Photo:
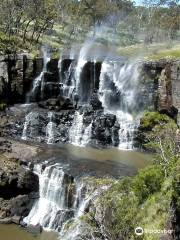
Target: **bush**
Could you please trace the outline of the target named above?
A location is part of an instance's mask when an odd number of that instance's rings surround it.
[[[158,191],[160,191],[162,183],[163,183],[164,179],[164,175],[162,169],[159,167],[161,166],[153,165],[141,170],[140,170],[139,174],[134,178],[133,183],[133,189],[135,193],[135,194],[138,198],[140,204],[142,204],[149,196]]]
[[[141,118],[140,129],[142,130],[151,131],[156,125],[164,123],[167,123],[172,120],[168,117],[168,116],[164,114],[160,114],[159,112],[145,112],[145,113],[142,119]]]

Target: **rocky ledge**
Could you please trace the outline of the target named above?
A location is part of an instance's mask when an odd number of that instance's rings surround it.
[[[38,176],[34,174],[31,170],[27,169],[26,165],[28,164],[29,159],[36,155],[38,148],[29,146],[12,141],[1,138],[0,141],[0,223],[14,223],[19,224],[22,218],[28,215],[29,211],[30,211],[35,200],[38,196],[39,185],[39,181]]]

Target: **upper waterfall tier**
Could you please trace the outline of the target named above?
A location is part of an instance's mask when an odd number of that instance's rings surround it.
[[[44,59],[41,73],[35,77],[31,87],[26,94],[29,103],[37,103],[36,107],[27,106],[23,109],[23,113],[20,117],[25,118],[20,120],[13,127],[13,134],[18,131],[17,135],[22,137],[23,140],[30,140],[44,142],[51,144],[55,144],[61,142],[66,142],[81,146],[89,145],[94,146],[115,146],[124,149],[133,149],[136,143],[134,140],[141,112],[153,106],[156,92],[154,90],[154,81],[146,81],[143,71],[142,65],[137,62],[130,62],[126,61],[122,58],[114,59],[104,59],[103,62],[96,58],[89,60],[83,49],[76,59],[61,57],[59,60],[55,59],[51,59],[47,53],[44,54]]]

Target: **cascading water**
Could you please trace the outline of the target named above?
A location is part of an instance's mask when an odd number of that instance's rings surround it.
[[[25,120],[23,130],[22,137],[20,137],[24,140],[27,140],[28,136],[26,135],[28,135],[27,131],[28,133],[28,127],[30,123],[30,121],[31,121],[33,116],[33,112],[30,112],[25,118]]]
[[[75,82],[74,77],[71,77],[74,71],[74,63],[72,62],[69,67],[67,72],[65,74],[65,80],[61,81],[60,86],[61,84],[62,94],[65,97],[67,97],[71,99],[73,96],[73,92],[75,88]]]
[[[118,64],[115,62],[108,62],[104,61],[102,65],[99,88],[99,97],[102,104],[104,108],[105,113],[110,113],[116,115],[117,120],[120,125],[119,136],[119,148],[124,149],[133,149],[133,142],[134,132],[137,127],[138,123],[136,119],[134,119],[132,114],[133,108],[136,104],[135,99],[139,74],[138,73],[138,64],[121,64],[123,63]]]
[[[89,142],[91,138],[92,127],[92,123],[90,123],[89,126],[86,127],[82,136],[81,142],[81,146],[86,146]]]
[[[90,140],[91,137],[92,123],[89,124],[89,126],[85,127],[83,123],[83,119],[84,115],[79,113],[78,111],[77,111],[74,118],[73,123],[69,131],[69,139],[70,143],[71,143],[77,146],[84,146],[88,144]]]
[[[42,167],[40,172],[36,172],[39,176],[40,195],[39,198],[34,205],[30,213],[24,220],[25,223],[35,225],[39,224],[48,230],[58,230],[60,223],[63,222],[62,219],[64,215],[64,211],[66,210],[65,205],[65,187],[66,187],[64,183],[64,172],[61,167],[57,164],[54,165],[46,167],[44,171],[42,173]],[[61,213],[62,210],[62,215]]]
[[[83,57],[80,56],[82,55],[80,55],[76,68],[75,76],[76,80],[76,91],[79,96],[80,94],[80,90],[79,90],[81,82],[81,74],[84,66],[87,62],[86,58],[85,60],[83,55]]]
[[[69,139],[70,143],[71,143],[78,146],[81,144],[82,133],[83,125],[83,114],[81,114],[77,111],[75,114],[74,118],[73,123],[69,131]]]
[[[43,54],[43,67],[42,71],[39,76],[34,79],[32,88],[30,92],[31,93],[28,93],[26,101],[29,103],[31,99],[32,97],[32,99],[36,98],[37,90],[40,86],[41,94],[41,96],[43,91],[44,85],[44,76],[47,71],[47,65],[50,60],[50,55],[47,49],[46,48],[42,48]]]
[[[84,93],[81,90],[81,76],[84,65],[85,66],[88,61],[88,57],[90,54],[91,48],[93,43],[92,39],[91,41],[86,42],[81,49],[79,55],[76,68],[75,72],[76,88],[76,93],[79,95],[80,99],[79,99],[81,103],[82,96],[80,96]]]
[[[32,137],[36,136],[36,128],[39,124],[39,118],[38,113],[32,112],[31,112],[27,114],[25,118],[24,127],[23,125],[23,130],[22,134],[21,139],[26,140],[27,140]]]
[[[67,239],[62,236],[66,234],[66,226],[71,220],[76,221],[84,214],[86,209],[91,201],[100,194],[104,191],[107,190],[107,186],[100,187],[95,190],[93,186],[87,188],[87,183],[80,180],[76,181],[70,176],[63,171],[63,167],[57,163],[49,166],[41,167],[44,165],[35,165],[34,171],[39,177],[39,199],[35,203],[28,216],[23,220],[26,224],[30,225],[35,225],[40,224],[44,229],[48,230],[52,230],[60,232],[61,239]],[[72,235],[70,239],[73,239],[73,232]]]
[[[46,129],[46,133],[47,143],[49,144],[53,144],[54,142],[54,137],[56,126],[56,125],[53,121],[53,114],[54,113],[50,112],[48,114],[49,123],[47,125]]]

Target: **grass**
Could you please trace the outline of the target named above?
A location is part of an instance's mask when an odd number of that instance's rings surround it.
[[[160,50],[153,54],[147,57],[149,59],[157,60],[163,58],[168,58],[173,59],[171,58],[175,59],[180,58],[180,44],[178,45],[177,45],[173,47],[170,49],[168,49]]]
[[[176,41],[177,42],[165,43],[158,43],[145,46],[145,45],[141,43],[141,44],[132,45],[124,48],[120,47],[118,48],[118,52],[120,55],[127,56],[131,58],[135,58],[138,57],[141,59],[152,60],[156,60],[160,59],[165,58],[173,59],[180,58],[180,43]]]
[[[52,57],[59,58],[60,52],[63,48],[68,48],[74,43],[83,43],[86,38],[87,29],[81,29],[79,34],[72,34],[70,37],[69,33],[70,29],[66,28],[68,27],[63,28],[62,25],[56,24],[53,29],[47,34],[46,34],[41,38],[39,43],[28,40],[23,44],[22,37],[18,36],[13,36],[10,38],[4,33],[0,32],[0,53],[6,53],[17,52],[27,52],[31,57],[35,57],[40,55],[40,46],[45,44],[49,46],[52,50]],[[156,60],[164,58],[173,59],[180,58],[180,42],[176,41],[172,42],[161,43],[157,43],[146,45],[143,43],[132,44],[132,45],[125,47],[121,42],[121,35],[118,35],[114,41],[114,38],[110,35],[108,39],[103,37],[103,35],[97,38],[97,44],[102,42],[102,46],[111,47],[116,46],[118,54],[124,56],[131,58],[136,58],[148,60]],[[128,39],[127,39],[126,44],[131,44],[127,43]]]
[[[29,52],[33,53],[35,51],[37,52],[39,45],[34,42],[27,40],[26,43],[23,42],[21,37],[17,35],[12,36],[10,37],[2,32],[0,30],[0,53],[6,53],[4,54],[13,53],[20,52],[18,53],[25,52]]]

